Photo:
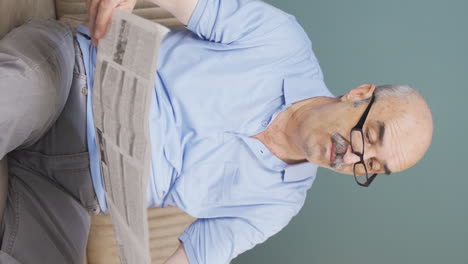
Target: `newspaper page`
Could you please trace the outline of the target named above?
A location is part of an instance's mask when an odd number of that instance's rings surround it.
[[[149,110],[156,71],[158,53],[162,39],[169,32],[168,28],[123,11],[115,11],[107,34],[99,43],[94,82],[93,97],[93,112],[101,169],[109,211],[111,215],[121,262],[125,264],[142,264],[151,263],[149,248],[149,241],[147,215],[147,188],[150,166],[151,151],[148,122]]]

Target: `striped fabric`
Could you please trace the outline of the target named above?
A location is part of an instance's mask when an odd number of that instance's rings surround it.
[[[62,21],[73,26],[81,24],[86,25],[88,20],[86,12],[86,6],[84,0],[56,0],[56,8],[57,18]],[[152,21],[159,23],[168,27],[183,27],[183,24],[177,20],[174,16],[167,11],[150,2],[138,0],[133,13],[137,15]]]
[[[175,207],[168,207],[166,208],[154,208],[148,209],[149,232],[152,263],[157,264],[163,263],[174,251],[179,245],[177,238],[195,219],[189,216]],[[112,227],[111,217],[108,215],[98,215],[92,217],[92,223],[88,242],[87,255],[89,264],[120,264]]]

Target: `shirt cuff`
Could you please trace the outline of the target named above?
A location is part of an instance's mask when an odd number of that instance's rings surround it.
[[[189,260],[189,264],[199,264],[199,263],[195,255],[195,251],[190,242],[189,235],[188,233],[184,232],[178,238],[180,242],[182,242],[187,256]]]

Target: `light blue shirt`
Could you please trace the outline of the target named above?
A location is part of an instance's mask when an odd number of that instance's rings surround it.
[[[163,41],[158,60],[158,67],[151,106],[149,125],[151,137],[152,156],[150,182],[148,190],[148,206],[176,206],[198,219],[186,229],[179,238],[183,243],[191,264],[214,264],[229,263],[233,258],[280,231],[302,207],[308,190],[315,179],[317,166],[310,163],[288,165],[274,155],[259,141],[251,137],[263,131],[279,113],[294,103],[308,98],[320,96],[333,96],[324,84],[321,69],[311,48],[311,42],[294,17],[262,1],[250,0],[199,0],[186,30],[170,32]],[[106,210],[92,119],[91,96],[88,96],[88,138],[93,182],[102,209]],[[91,92],[96,52],[87,39],[78,35],[83,52]],[[86,28],[78,28],[82,32],[86,32]]]

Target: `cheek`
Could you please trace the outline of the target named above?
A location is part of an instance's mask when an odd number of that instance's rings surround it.
[[[326,142],[330,141],[331,135],[325,130],[320,130],[316,129],[312,130],[313,129],[309,130],[305,138],[305,142],[308,146],[315,147],[313,146],[318,146],[326,144]]]
[[[347,166],[343,169],[343,173],[350,175],[354,175],[353,169],[353,165],[349,165],[351,166]]]
[[[348,133],[353,126],[357,123],[359,119],[359,115],[356,111],[356,108],[352,107],[347,107],[349,108],[345,108],[333,109],[332,111],[328,111],[321,116],[325,121],[328,127],[329,131],[333,132],[337,132],[341,134],[344,131],[348,131]]]
[[[325,133],[329,135],[336,132],[340,132],[343,128],[347,126],[342,117],[338,116],[335,114],[325,114],[325,113],[319,117],[321,118],[319,120],[317,125],[316,123],[316,129],[320,134],[324,134]]]
[[[350,166],[346,166],[344,167],[340,170],[334,170],[337,172],[343,174],[345,174],[353,176],[353,167],[352,165]]]

